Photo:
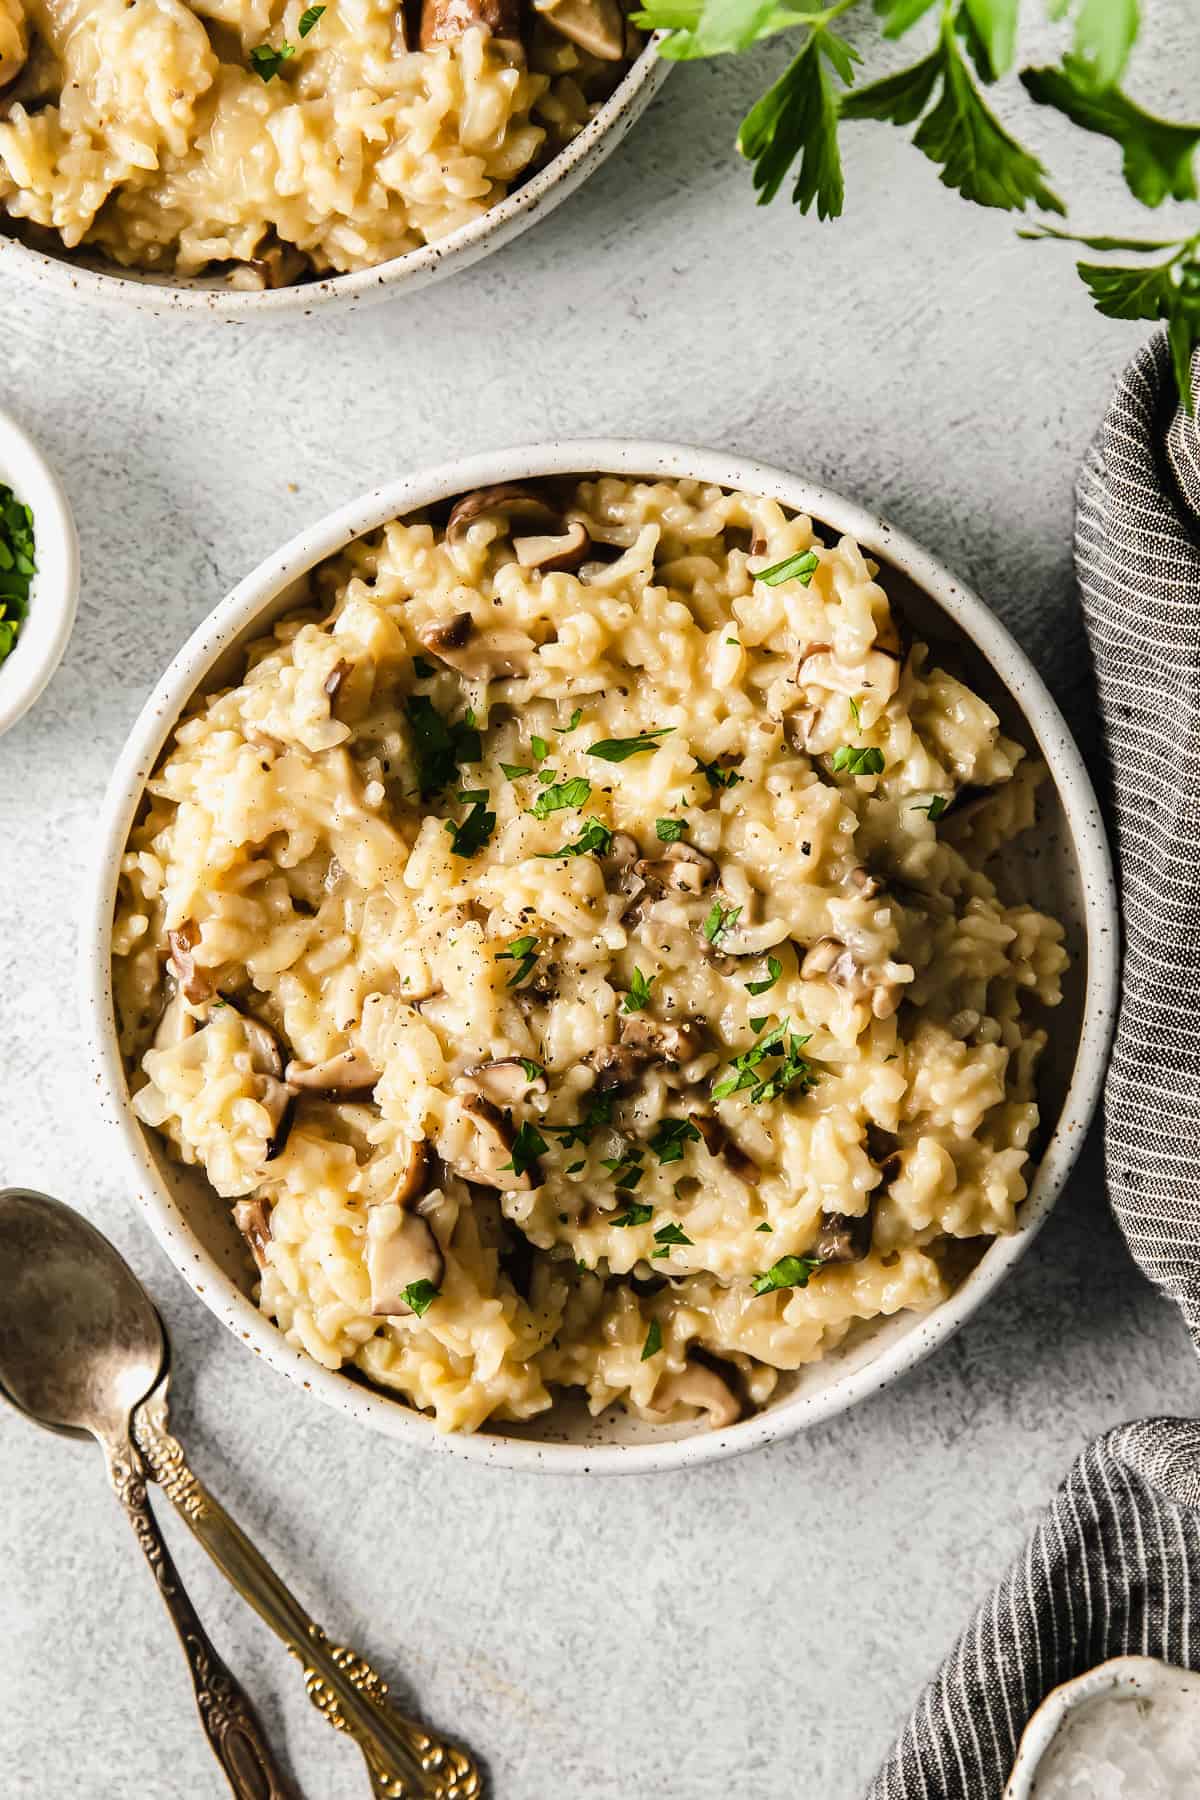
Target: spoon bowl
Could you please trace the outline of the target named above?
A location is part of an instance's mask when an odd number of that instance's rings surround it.
[[[19,1409],[50,1430],[91,1435],[106,1443],[125,1433],[132,1413],[158,1383],[166,1358],[166,1343],[159,1316],[134,1273],[111,1244],[81,1216],[51,1197],[20,1188],[0,1193],[0,1287],[5,1303],[0,1315],[0,1386]]]

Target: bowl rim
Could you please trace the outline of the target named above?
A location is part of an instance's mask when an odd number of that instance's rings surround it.
[[[111,777],[101,813],[97,855],[85,893],[80,968],[84,1034],[101,1110],[122,1144],[144,1214],[174,1266],[231,1331],[271,1364],[329,1403],[400,1442],[504,1468],[572,1473],[642,1473],[718,1461],[829,1418],[899,1378],[957,1329],[1016,1264],[1045,1220],[1070,1170],[1099,1099],[1116,1008],[1119,928],[1116,894],[1107,838],[1092,784],[1060,710],[1028,658],[986,604],[913,540],[855,503],[770,465],[722,452],[677,443],[602,438],[558,440],[478,453],[395,479],[343,504],[269,555],[199,624],[170,664],[135,721]],[[1054,757],[1053,772],[1082,877],[1087,973],[1078,1048],[1061,1115],[1046,1146],[1013,1237],[997,1239],[954,1293],[878,1354],[811,1395],[799,1395],[723,1430],[637,1444],[564,1444],[489,1433],[445,1434],[403,1402],[321,1366],[290,1344],[195,1239],[157,1168],[129,1105],[112,1010],[110,964],[112,916],[121,855],[146,779],[178,717],[223,651],[298,577],[357,537],[407,513],[472,488],[506,481],[591,472],[695,480],[767,494],[885,556],[945,609],[982,653],[1018,704],[1035,738]]]
[[[1039,1771],[1057,1736],[1070,1716],[1105,1694],[1151,1694],[1165,1691],[1192,1692],[1195,1702],[1200,1705],[1200,1673],[1147,1654],[1119,1654],[1051,1688],[1029,1718],[1020,1739],[1015,1760],[1001,1800],[1036,1800]]]
[[[37,569],[31,588],[28,616],[8,657],[0,663],[0,737],[19,722],[41,696],[62,659],[74,628],[79,594],[79,552],[76,528],[67,494],[57,474],[33,438],[9,412],[0,409],[0,480],[12,488],[18,499],[32,508]]]
[[[289,314],[307,315],[339,304],[350,311],[399,291],[412,292],[467,267],[504,245],[562,202],[615,150],[667,78],[673,64],[657,54],[664,32],[651,35],[614,90],[579,133],[546,164],[479,217],[436,240],[369,268],[328,276],[306,284],[256,291],[173,281],[138,271],[111,272],[72,261],[69,255],[39,250],[0,230],[0,270],[85,302],[114,308],[125,307],[154,314],[197,313],[232,324],[252,323]]]

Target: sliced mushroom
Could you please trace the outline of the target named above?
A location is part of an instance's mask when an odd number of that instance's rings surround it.
[[[427,1281],[435,1288],[440,1288],[445,1272],[444,1256],[429,1222],[418,1213],[407,1211],[393,1201],[371,1207],[368,1212],[366,1236],[366,1262],[370,1285],[372,1314],[376,1316],[410,1316],[413,1310],[404,1297],[405,1291],[418,1282]]]
[[[470,492],[459,499],[450,513],[446,527],[446,539],[452,543],[458,541],[470,524],[486,514],[500,514],[510,523],[518,518],[537,530],[551,531],[561,527],[561,518],[545,500],[528,488],[516,483],[506,483]],[[446,0],[450,6],[473,4],[471,0]]]
[[[511,1164],[515,1135],[511,1123],[497,1106],[480,1094],[471,1094],[461,1100],[461,1110],[469,1117],[475,1128],[476,1156],[471,1163],[453,1163],[454,1170],[465,1179],[501,1191],[526,1190],[540,1183],[540,1173],[536,1165],[519,1173],[504,1164]]]
[[[697,1129],[710,1155],[721,1158],[735,1175],[749,1185],[757,1185],[760,1177],[758,1165],[728,1134],[720,1120],[707,1112],[691,1112],[689,1116],[690,1121]]]
[[[410,1141],[408,1152],[408,1162],[397,1183],[396,1188],[391,1197],[394,1203],[403,1205],[416,1198],[424,1187],[431,1168],[431,1159],[426,1139],[417,1138]]]
[[[623,1016],[620,1031],[622,1044],[639,1052],[645,1059],[677,1063],[686,1062],[700,1053],[704,1046],[703,1028],[697,1023],[679,1025],[658,1022],[641,1014]]]
[[[272,235],[259,246],[256,255],[245,264],[260,280],[264,289],[275,289],[294,284],[309,270],[310,264],[308,256],[294,245],[282,242]]]
[[[271,1028],[256,1018],[243,1012],[230,1001],[223,1001],[238,1013],[251,1057],[252,1067],[256,1073],[281,1081],[284,1077],[284,1060],[279,1038]]]
[[[523,1101],[532,1093],[545,1093],[547,1084],[543,1073],[531,1078],[528,1074],[523,1059],[515,1056],[482,1063],[465,1070],[456,1085],[473,1089],[476,1094],[500,1107],[510,1107]]]
[[[879,878],[864,866],[856,866],[849,871],[847,880],[857,891],[860,897],[867,900],[877,897],[882,890],[882,884]]]
[[[262,1075],[260,1079],[260,1090],[256,1097],[271,1118],[272,1130],[265,1147],[264,1162],[270,1162],[278,1158],[286,1146],[293,1124],[296,1095],[283,1083],[270,1075]]]
[[[855,1263],[870,1253],[873,1225],[872,1214],[869,1210],[861,1215],[849,1215],[842,1213],[827,1213],[811,1249],[807,1254],[821,1263]]]
[[[595,1072],[597,1092],[611,1093],[631,1086],[646,1065],[648,1058],[631,1046],[620,1044],[606,1044],[598,1047],[584,1056],[583,1062]]]
[[[336,702],[346,677],[350,673],[351,665],[346,659],[339,659],[335,664],[323,684],[323,691],[329,700],[331,712]]]
[[[836,938],[824,937],[810,948],[801,962],[800,973],[803,979],[813,979],[825,975],[836,985],[841,987],[857,1000],[870,1000],[873,1015],[880,1020],[891,1017],[899,1007],[902,986],[883,971],[860,963],[851,950]]]
[[[153,1048],[159,1050],[175,1048],[194,1034],[197,1028],[197,1022],[194,1016],[187,1010],[184,993],[172,976],[169,980],[168,996],[154,1033]]]
[[[586,559],[591,543],[590,534],[582,521],[574,520],[567,523],[561,533],[518,537],[513,538],[513,548],[520,566],[531,571],[540,571],[544,573],[576,571]]]
[[[612,834],[608,850],[598,860],[607,883],[626,874],[639,860],[640,848],[636,840],[631,834],[619,831]]]
[[[678,841],[667,846],[661,857],[639,860],[635,866],[637,875],[661,890],[670,888],[697,896],[714,884],[719,876],[718,866],[713,859],[689,844]]]
[[[520,0],[423,0],[421,16],[420,45],[422,50],[430,50],[436,43],[456,41],[472,28],[480,27],[498,41],[520,45]]]
[[[477,631],[470,613],[462,612],[445,624],[428,627],[419,635],[419,641],[430,653],[468,679],[493,679],[527,672],[535,647],[532,639],[518,630],[500,627]]]
[[[790,747],[799,752],[811,754],[814,748],[813,734],[820,715],[820,709],[812,705],[788,711],[783,720],[784,736]]]
[[[168,966],[181,988],[186,999],[194,1005],[210,1000],[216,992],[215,983],[211,977],[198,968],[193,952],[200,941],[200,930],[195,921],[190,919],[167,933],[170,950]]]
[[[650,1410],[665,1416],[678,1405],[692,1406],[707,1414],[710,1429],[721,1430],[735,1423],[741,1415],[740,1403],[723,1379],[712,1368],[689,1360],[682,1371],[665,1373],[656,1386]]]
[[[267,1247],[271,1238],[270,1221],[270,1209],[266,1202],[258,1197],[239,1201],[233,1206],[233,1219],[248,1245],[259,1270],[265,1270],[267,1262]]]
[[[885,702],[893,697],[899,685],[900,666],[896,657],[881,649],[870,650],[856,664],[848,665],[839,662],[828,645],[812,645],[804,652],[797,670],[797,683],[802,686],[816,686],[852,697],[862,693],[872,694]]]
[[[535,7],[550,27],[600,60],[617,61],[625,55],[626,25],[625,14],[618,0],[535,0]]]
[[[370,1098],[379,1079],[378,1071],[361,1048],[351,1048],[315,1065],[305,1065],[297,1061],[289,1062],[285,1078],[294,1089],[319,1093],[332,1101],[343,1102]]]

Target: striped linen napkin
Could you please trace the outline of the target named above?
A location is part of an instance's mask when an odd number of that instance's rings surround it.
[[[1114,1212],[1140,1268],[1177,1301],[1200,1349],[1200,788],[1193,775],[1200,761],[1200,421],[1177,406],[1165,335],[1148,343],[1126,371],[1080,472],[1074,553],[1099,693],[1122,894],[1125,940],[1121,1008],[1104,1101],[1107,1179]],[[1096,1439],[1077,1461],[1020,1556],[978,1610],[914,1709],[869,1791],[868,1800],[1000,1800],[1027,1719],[1052,1688],[1114,1655],[1136,1652],[1200,1668],[1200,1421],[1162,1418],[1126,1424]],[[1200,355],[1192,365],[1193,393],[1200,389]]]

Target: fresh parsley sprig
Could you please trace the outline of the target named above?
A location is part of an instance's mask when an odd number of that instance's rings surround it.
[[[876,48],[861,31],[856,48],[832,26],[856,7],[866,17],[866,0],[836,0],[806,9],[802,0],[648,0],[633,22],[667,34],[659,53],[673,61],[737,54],[781,33],[802,33],[799,51],[743,121],[737,139],[760,203],[771,201],[789,179],[793,204],[826,220],[841,215],[845,197],[839,131],[846,121],[885,121],[912,132],[912,143],[938,168],[941,182],[976,204],[1012,211],[1064,216],[1066,208],[1041,161],[1000,123],[984,96],[1017,63],[1020,0],[870,0],[880,40],[898,40],[933,15],[934,41],[918,59],[876,80],[859,81],[860,68]],[[1195,159],[1200,143],[1200,123],[1162,118],[1128,97],[1119,87],[1146,8],[1134,0],[1045,0],[1051,19],[1069,21],[1070,42],[1056,65],[1024,68],[1019,77],[1030,100],[1055,110],[1076,127],[1116,144],[1126,185],[1140,203],[1153,209],[1166,200],[1197,201]],[[1102,253],[1172,254],[1151,266],[1081,262],[1076,266],[1099,311],[1109,317],[1165,321],[1181,397],[1191,411],[1189,361],[1200,340],[1200,232],[1164,242],[1098,235],[1079,237],[1043,223],[1021,236],[1074,240]],[[786,563],[755,577],[769,582],[794,578]]]

